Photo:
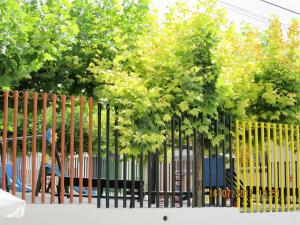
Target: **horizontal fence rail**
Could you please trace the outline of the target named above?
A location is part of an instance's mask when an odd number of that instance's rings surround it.
[[[0,151],[1,155],[0,184],[3,189],[31,203],[87,204],[96,204],[98,208],[171,207],[240,207],[242,212],[294,211],[299,209],[300,183],[299,126],[243,121],[233,121],[229,115],[221,113],[212,117],[195,117],[191,118],[186,115],[174,115],[166,126],[158,131],[163,136],[163,140],[157,149],[149,151],[141,146],[134,154],[122,149],[120,125],[120,117],[117,109],[105,103],[95,102],[93,98],[88,98],[81,96],[69,96],[43,93],[15,92],[1,92]],[[185,121],[186,118],[207,127],[208,133],[194,128],[187,133]]]

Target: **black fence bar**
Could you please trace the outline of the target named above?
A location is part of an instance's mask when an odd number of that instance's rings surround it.
[[[148,154],[148,208],[151,208],[152,200],[152,179],[151,166],[152,162],[151,157],[151,153],[149,149]]]
[[[115,112],[116,119],[115,117],[115,126],[114,130],[115,142],[115,163],[114,161],[115,167],[115,171],[114,192],[114,207],[117,208],[118,208],[118,183],[119,175],[118,177],[119,167],[119,161],[118,138],[118,118],[117,109]]]
[[[135,208],[135,158],[132,154],[131,161],[131,197],[130,208]]]
[[[232,151],[232,123],[231,118],[232,117],[228,116],[228,126],[229,130],[228,134],[229,150],[229,155],[230,173],[230,191],[231,189],[230,198],[230,206],[233,207],[234,205],[233,196],[232,192],[234,189],[233,177],[234,165]]]
[[[110,153],[110,108],[108,104],[106,107],[106,208],[109,208],[109,175],[109,171]]]
[[[168,164],[167,157],[167,134],[165,130],[164,137],[164,151],[163,155],[164,154],[163,174],[163,178],[164,194],[164,207],[168,207],[168,198],[167,187],[168,189],[167,182],[167,168]]]
[[[223,188],[222,192],[223,194],[223,190],[227,189],[226,188],[226,160],[225,156],[226,152],[226,129],[225,131],[226,125],[226,116],[224,113],[222,117],[223,127],[223,138],[224,138],[222,142],[222,175],[223,179],[222,190]],[[222,195],[222,205],[223,207],[226,206],[226,198]]]
[[[209,164],[208,168],[209,172],[209,194],[210,192],[209,197],[209,206],[212,206],[213,202],[213,196],[212,192],[213,194],[212,185],[212,145],[210,141],[208,145],[209,147]]]
[[[101,206],[101,186],[101,175],[102,169],[101,165],[102,161],[101,151],[102,151],[101,147],[102,141],[101,126],[102,128],[101,118],[102,106],[99,102],[98,105],[98,141],[98,166],[97,183],[97,208],[100,208]]]
[[[219,190],[220,187],[219,184],[219,147],[217,143],[216,145],[216,154],[215,158],[216,168],[216,186],[217,194]],[[218,120],[215,120],[215,136],[219,135],[218,134],[219,127]],[[218,193],[217,195],[216,200],[216,205],[218,208],[219,204],[219,195]]]
[[[140,204],[141,209],[143,207],[144,191],[143,187],[144,183],[144,175],[143,177],[144,169],[143,171],[144,165],[144,158],[143,149],[142,152],[140,154],[140,163],[139,167],[141,168],[139,168],[140,174],[140,179],[139,194],[140,200],[139,198]]]
[[[186,168],[187,172],[186,174],[187,174],[186,180],[187,184],[187,206],[190,207],[191,205],[191,197],[190,190],[191,192],[190,183],[190,142],[188,134],[186,137],[187,151],[187,164]]]
[[[194,161],[193,170],[193,175],[194,183],[193,181],[194,186],[193,195],[193,205],[194,207],[198,207],[199,206],[198,201],[197,178],[197,173],[194,171],[196,171],[197,163],[198,162],[197,159],[197,129],[195,128],[194,127],[193,132],[194,139],[193,146]],[[195,123],[196,122],[196,118],[194,118]]]
[[[179,141],[178,139],[179,147],[179,183],[180,181],[179,189],[180,207],[184,206],[183,205],[183,189],[182,185],[183,177],[183,173],[182,168],[183,170],[182,153],[182,117],[179,117],[178,119],[178,123]]]
[[[158,209],[159,205],[159,190],[160,192],[159,187],[159,152],[160,151],[156,150],[155,157],[155,182],[156,198],[156,206]]]
[[[127,206],[127,186],[126,188],[127,180],[127,156],[125,153],[123,156],[123,208],[126,208]]]
[[[202,205],[204,208],[205,204],[205,193],[206,189],[205,184],[205,160],[204,162],[205,158],[205,135],[203,131],[201,134],[201,148],[202,158],[201,156],[202,164],[202,180],[203,178],[202,187],[202,197],[201,195],[202,201]]]
[[[172,207],[175,207],[175,178],[176,180],[175,173],[175,118],[173,115],[172,119],[171,130],[171,143],[172,159],[172,191]]]

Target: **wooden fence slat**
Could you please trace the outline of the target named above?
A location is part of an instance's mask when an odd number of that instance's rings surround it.
[[[22,184],[25,184],[23,185],[22,186],[22,199],[25,200],[26,196],[26,159],[27,137],[26,139],[27,133],[27,120],[28,102],[28,93],[29,92],[25,91],[23,97],[24,102],[23,123],[23,129],[22,148]]]
[[[17,172],[16,174],[17,168],[16,168],[17,144],[17,135],[18,117],[18,99],[19,95],[18,91],[15,91],[14,94],[14,107],[13,126],[13,143],[12,162],[12,176],[13,174],[12,181],[12,194],[15,195],[16,195],[16,180]]]

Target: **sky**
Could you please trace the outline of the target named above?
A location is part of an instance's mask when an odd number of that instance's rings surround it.
[[[219,0],[218,6],[227,8],[228,14],[228,19],[234,22],[238,27],[242,21],[249,22],[254,26],[259,28],[264,29],[268,26],[267,18],[275,14],[279,16],[281,20],[283,29],[287,26],[292,18],[300,18],[300,16],[287,11],[265,3],[259,0]],[[300,13],[300,0],[268,0],[268,1],[281,6],[292,10]],[[152,0],[152,6],[158,9],[159,17],[163,18],[164,13],[166,13],[168,9],[168,6],[176,2],[176,0]],[[194,2],[198,0],[185,0],[188,2]]]

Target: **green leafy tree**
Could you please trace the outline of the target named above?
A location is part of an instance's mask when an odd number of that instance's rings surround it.
[[[258,120],[265,121],[271,121],[285,123],[300,123],[300,116],[299,112],[300,108],[300,66],[300,56],[297,50],[300,46],[300,37],[299,22],[295,20],[291,23],[286,40],[283,36],[283,33],[281,29],[281,24],[277,18],[274,18],[271,22],[269,27],[264,34],[262,39],[262,43],[264,55],[259,63],[260,69],[254,73],[254,83],[257,88],[256,93],[257,95],[248,110],[250,115],[256,116]]]
[[[159,24],[155,18],[148,22],[149,31],[138,35],[136,47],[128,48],[115,58],[119,59],[112,62],[99,58],[91,65],[89,69],[99,83],[105,83],[103,87],[97,88],[95,93],[106,101],[110,103],[111,107],[116,107],[118,111],[120,138],[122,152],[134,154],[141,152],[155,151],[161,149],[164,138],[164,130],[170,126],[170,121],[173,115],[184,116],[184,132],[190,136],[195,128],[201,132],[207,132],[210,139],[214,138],[208,130],[209,117],[217,116],[217,110],[223,97],[215,85],[220,71],[215,57],[218,40],[220,33],[220,27],[224,20],[222,11],[215,10],[215,1],[199,1],[195,10],[191,10],[183,3],[177,3],[167,15],[166,20],[163,24]],[[203,117],[203,123],[193,121],[200,113]],[[196,188],[200,189],[202,180],[199,176]],[[200,165],[196,170],[199,175],[201,171]],[[201,203],[201,194],[198,199]],[[197,155],[201,160],[201,154]]]
[[[36,72],[31,74],[31,77],[22,81],[18,89],[33,89],[39,91],[74,94],[85,94],[93,97],[93,89],[102,84],[95,81],[88,68],[95,58],[100,58],[109,62],[116,60],[122,60],[119,56],[123,52],[131,48],[135,42],[135,37],[137,33],[143,32],[144,21],[149,9],[147,0],[131,1],[127,0],[123,1],[118,0],[114,1],[107,0],[101,1],[88,1],[76,0],[70,3],[69,16],[78,29],[76,36],[68,43],[68,47],[57,60],[49,63]]]
[[[68,42],[72,40],[77,32],[77,27],[70,18],[69,13],[70,3],[68,0],[50,1],[24,1],[6,0],[0,2],[0,11],[1,15],[0,26],[0,44],[1,48],[0,55],[0,86],[7,89],[13,86],[17,86],[19,80],[26,78],[30,78],[31,73],[38,71],[46,64],[56,60],[68,46]]]

